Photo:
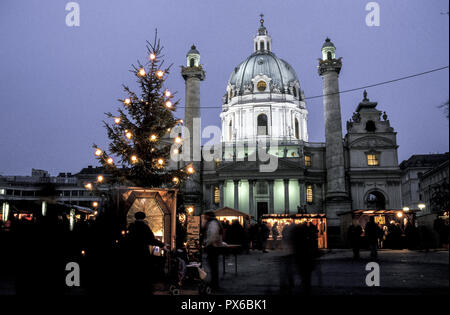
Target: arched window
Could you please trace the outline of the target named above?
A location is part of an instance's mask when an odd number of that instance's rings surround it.
[[[259,50],[258,49],[257,42],[255,42],[255,51]]]
[[[264,41],[260,41],[260,50],[264,50],[265,48]]]
[[[384,196],[381,192],[377,191],[370,192],[366,200],[367,205],[367,209],[376,210],[385,210],[386,208],[386,201]]]
[[[190,60],[190,67],[194,67],[195,65],[195,60],[196,59],[192,58]]]
[[[329,50],[327,53],[327,58],[328,60],[332,60],[332,54]]]
[[[268,41],[267,46],[267,50],[271,51],[270,50],[270,43]]]
[[[295,127],[294,125],[295,131],[295,137],[296,139],[300,139],[299,124],[299,122],[297,118],[295,118]]]
[[[232,140],[233,132],[233,124],[231,119],[229,122],[229,128],[228,133],[230,142]]]
[[[297,88],[295,87],[293,87],[293,94],[296,99],[297,97]]]
[[[370,120],[366,122],[366,128],[365,126],[366,131],[370,132],[374,132],[376,130],[376,126],[374,121]]]
[[[268,126],[267,115],[263,114],[259,114],[257,118],[257,134],[258,136],[263,135],[268,135]]]

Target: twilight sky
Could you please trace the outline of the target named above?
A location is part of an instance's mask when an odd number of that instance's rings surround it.
[[[337,56],[343,56],[343,66],[340,76],[340,89],[350,89],[449,65],[449,15],[440,13],[448,11],[448,0],[386,0],[378,1],[380,8],[380,27],[368,27],[365,23],[367,1],[355,0],[334,1],[330,0],[194,0],[136,1],[79,0],[81,27],[66,27],[66,0],[32,1],[2,0],[0,6],[0,175],[29,175],[32,168],[44,169],[55,175],[59,172],[77,172],[83,167],[96,164],[91,143],[106,145],[107,137],[101,122],[106,111],[114,112],[119,105],[117,99],[124,96],[121,87],[122,82],[134,87],[134,78],[128,71],[134,62],[146,59],[145,40],[152,40],[157,27],[165,49],[165,61],[174,65],[166,86],[177,92],[184,105],[184,82],[179,72],[179,65],[185,64],[185,56],[193,42],[198,47],[207,76],[201,87],[201,106],[220,106],[230,72],[252,52],[252,41],[258,27],[259,13],[265,13],[265,24],[273,40],[273,52],[294,66],[306,97],[322,94],[322,85],[316,67],[324,39],[329,36],[337,47]],[[438,106],[449,99],[449,74],[447,70],[368,89],[368,98],[378,102],[378,108],[387,112],[391,124],[398,133],[399,161],[417,153],[446,152],[449,147],[449,122]],[[323,104],[321,98],[307,100],[309,137],[312,142],[324,142]],[[343,128],[362,97],[362,91],[341,94]],[[202,110],[203,125],[220,125],[220,108]],[[177,117],[182,118],[184,109],[179,108]]]

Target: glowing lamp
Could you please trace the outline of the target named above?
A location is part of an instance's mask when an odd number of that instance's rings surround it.
[[[109,164],[113,164],[113,159],[110,157],[105,161]]]
[[[119,124],[121,120],[119,117],[118,117],[114,118],[114,120],[115,124]]]
[[[84,256],[85,256],[86,253],[85,250],[81,250],[81,255]]]
[[[130,98],[126,98],[124,101],[124,104],[128,105],[131,104],[131,99]]]
[[[179,182],[179,178],[177,177],[175,177],[171,180],[176,184],[180,183]]]
[[[89,190],[91,190],[93,187],[91,183],[87,183],[86,185],[85,183],[85,188]]]
[[[419,209],[422,210],[427,206],[423,203],[419,203],[421,204],[418,204]]]
[[[102,154],[102,150],[98,149],[95,151],[95,155],[98,156],[100,156]]]
[[[97,205],[99,205],[97,201],[94,201],[92,204],[92,206],[95,208],[99,206]]]
[[[150,140],[152,141],[156,141],[157,140],[157,136],[153,134],[150,136]]]
[[[173,104],[170,100],[168,100],[165,102],[165,106],[168,108],[172,108]]]
[[[164,166],[164,159],[161,158],[157,160],[157,163],[162,166],[163,164]]]
[[[169,90],[166,90],[164,93],[165,96],[167,97],[171,97],[172,94],[171,93]]]
[[[195,171],[195,169],[191,166],[190,165],[187,169],[187,171],[189,174],[193,174]]]
[[[405,206],[404,208],[403,206],[403,211],[407,212],[408,211],[410,210],[409,207]]]
[[[178,136],[175,138],[175,143],[181,143],[182,142],[182,138]]]
[[[104,178],[102,175],[98,175],[97,177],[97,181],[99,182],[103,182]]]
[[[125,136],[129,139],[133,138],[132,137],[132,133],[130,132],[126,132]]]
[[[194,207],[192,206],[188,206],[186,210],[189,215],[192,215],[194,212]]]
[[[136,163],[137,161],[138,160],[136,155],[132,155],[131,157],[131,161],[132,163]]]
[[[156,59],[156,55],[153,53],[152,52],[149,56],[149,59],[153,61],[154,60]]]
[[[397,212],[397,214],[396,214],[398,218],[402,218],[403,216],[403,212],[399,212],[401,211]]]
[[[138,72],[138,75],[142,77],[144,77],[146,74],[145,70],[142,68],[140,68]]]
[[[156,75],[158,78],[162,78],[164,75],[164,71],[160,70],[159,69],[156,73]]]
[[[175,154],[179,154],[179,149],[174,149],[173,152]]]

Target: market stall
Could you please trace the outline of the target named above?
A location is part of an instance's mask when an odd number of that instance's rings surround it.
[[[277,221],[277,227],[280,237],[282,236],[282,232],[285,227],[286,226],[293,222],[295,224],[301,224],[307,222],[309,222],[317,227],[318,233],[317,237],[318,239],[318,248],[327,248],[327,238],[326,215],[324,214],[264,214],[262,217],[262,221],[266,223],[270,229]],[[270,242],[272,239],[272,235],[270,235],[269,240]]]
[[[225,208],[218,209],[214,211],[215,214],[217,219],[221,222],[227,221],[231,224],[234,220],[238,220],[242,227],[243,226],[244,226],[246,221],[250,219],[250,215],[234,209],[227,207],[223,207]]]

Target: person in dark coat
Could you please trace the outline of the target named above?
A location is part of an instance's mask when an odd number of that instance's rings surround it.
[[[263,253],[268,253],[268,251],[266,249],[267,244],[267,240],[270,234],[270,230],[267,226],[266,223],[261,221],[259,224],[258,235],[259,241],[261,245],[261,249]]]
[[[315,226],[309,223],[304,223],[296,226],[291,230],[294,253],[294,258],[302,281],[302,285],[305,295],[309,295],[311,290],[311,277],[315,264],[315,260],[317,256],[317,236]]]
[[[130,224],[128,229],[129,233],[127,238],[128,252],[130,260],[128,261],[131,263],[129,267],[131,284],[130,289],[134,290],[138,290],[139,293],[152,293],[152,286],[155,276],[152,272],[154,268],[154,261],[150,252],[149,245],[158,246],[168,251],[168,245],[167,245],[156,239],[151,229],[144,220],[146,216],[144,212],[136,212],[135,217],[136,221]]]
[[[353,252],[353,258],[355,259],[359,259],[360,257],[361,236],[363,231],[362,232],[362,227],[358,224],[354,222],[350,226],[348,230],[348,239]]]
[[[370,256],[373,260],[377,258],[377,253],[378,237],[380,233],[378,225],[376,224],[373,216],[370,216],[369,219],[365,227],[365,233],[370,251]]]

